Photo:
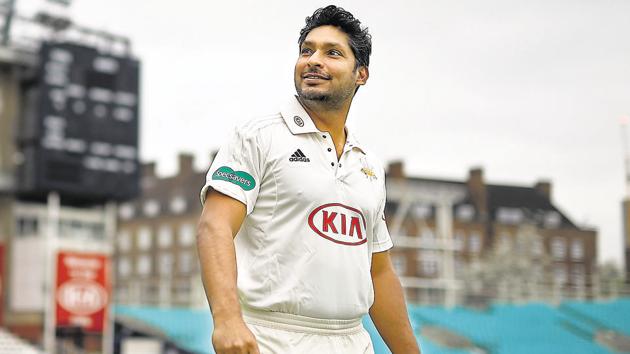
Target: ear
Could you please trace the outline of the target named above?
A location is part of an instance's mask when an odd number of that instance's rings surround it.
[[[358,73],[356,81],[356,84],[360,86],[365,85],[369,77],[369,71],[368,67],[364,66],[360,66],[357,70]]]

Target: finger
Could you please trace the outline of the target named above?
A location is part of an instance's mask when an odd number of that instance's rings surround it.
[[[254,342],[253,346],[250,352],[252,354],[260,354],[260,352],[257,342]]]

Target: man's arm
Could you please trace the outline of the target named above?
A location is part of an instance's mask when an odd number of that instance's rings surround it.
[[[197,238],[197,245],[200,262],[202,278],[208,301],[212,312],[214,323],[214,330],[212,336],[212,344],[217,354],[229,353],[255,354],[259,353],[255,338],[243,320],[238,299],[236,281],[237,277],[235,249],[233,239],[239,230],[246,215],[246,208],[244,204],[232,198],[211,189],[207,195],[198,225]]]
[[[371,274],[374,288],[374,302],[369,312],[373,322],[381,336],[393,354],[406,353],[421,353],[410,324],[404,299],[403,290],[391,263],[389,251],[374,253],[372,256]]]

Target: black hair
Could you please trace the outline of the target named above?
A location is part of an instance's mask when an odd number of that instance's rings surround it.
[[[357,19],[349,12],[340,7],[334,5],[330,5],[323,8],[319,8],[310,16],[305,18],[306,26],[301,29],[298,44],[301,46],[307,36],[313,29],[321,26],[330,25],[337,27],[348,35],[349,41],[349,45],[356,59],[355,69],[361,66],[368,67],[370,54],[372,49],[371,36],[368,31],[367,27],[361,27],[361,22]]]

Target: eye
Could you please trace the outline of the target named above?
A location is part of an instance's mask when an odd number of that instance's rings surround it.
[[[309,48],[305,47],[300,50],[300,54],[305,55],[310,55],[312,52],[313,51]]]
[[[335,56],[342,56],[342,53],[339,51],[335,49],[329,51],[329,54]]]

